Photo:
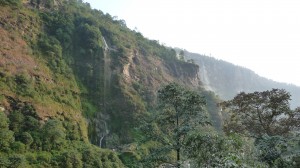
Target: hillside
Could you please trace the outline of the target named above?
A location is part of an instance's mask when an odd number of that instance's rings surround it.
[[[175,82],[194,90],[199,89],[201,85],[198,66],[177,59],[175,50],[160,45],[157,41],[144,38],[142,34],[126,27],[125,21],[116,19],[98,10],[92,10],[88,4],[75,0],[44,0],[38,1],[0,0],[0,89],[1,93],[0,100],[1,114],[0,118],[4,125],[0,128],[9,136],[0,144],[3,149],[0,154],[1,158],[0,165],[5,166],[13,164],[27,166],[36,166],[42,164],[46,167],[67,167],[71,165],[105,167],[124,167],[114,151],[97,148],[121,149],[123,145],[132,143],[140,136],[135,130],[143,119],[149,115],[156,105],[157,91],[164,85],[171,82]],[[11,162],[14,157],[19,158],[20,162]],[[207,94],[211,101],[215,100],[212,94]],[[220,120],[218,116],[212,116],[216,119]]]
[[[294,108],[298,107],[300,104],[300,87],[290,84],[281,83],[262,77],[258,75],[253,71],[246,68],[234,65],[228,62],[199,54],[189,52],[185,50],[185,56],[187,60],[193,59],[196,64],[199,65],[199,69],[201,81],[206,89],[213,91],[220,96],[221,99],[227,100],[231,99],[237,94],[242,91],[247,92],[270,90],[273,88],[277,88],[284,89],[291,93],[291,107]]]
[[[264,164],[258,158],[251,140],[240,135],[226,136],[223,131],[223,117],[217,104],[221,101],[215,92],[225,99],[231,98],[239,91],[265,90],[273,82],[259,77],[249,70],[233,66],[226,62],[186,52],[187,59],[194,59],[195,63],[178,58],[176,50],[162,45],[158,41],[145,38],[142,33],[129,29],[124,20],[119,20],[99,10],[91,9],[90,5],[80,0],[0,0],[0,167],[102,167],[107,168],[136,167],[159,167],[171,165],[208,165],[228,165],[256,167]],[[289,144],[296,145],[293,138]]]

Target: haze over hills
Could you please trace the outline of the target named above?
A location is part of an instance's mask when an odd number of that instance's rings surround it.
[[[222,60],[215,59],[215,58],[199,54],[189,52],[185,50],[184,52],[186,61],[192,59],[199,67],[200,78],[202,83],[206,89],[216,92],[222,99],[227,100],[231,99],[238,93],[243,91],[248,93],[250,92],[270,90],[274,88],[284,89],[291,93],[292,97],[291,103],[291,107],[294,108],[298,107],[300,104],[300,87],[295,85],[278,82],[262,77],[258,75],[253,71],[249,69],[239,66],[233,64]]]
[[[77,159],[79,167],[84,164],[88,167],[124,167],[116,152],[99,148],[119,149],[121,154],[124,144],[135,143],[137,138],[143,134],[136,131],[143,121],[157,107],[157,91],[163,86],[172,82],[178,83],[188,88],[196,90],[201,84],[198,74],[199,70],[197,65],[178,60],[175,51],[160,44],[156,41],[147,39],[140,33],[129,29],[123,20],[117,20],[101,11],[91,9],[89,5],[79,0],[44,0],[38,1],[0,0],[0,119],[7,134],[5,141],[7,150],[2,152],[3,137],[1,133],[0,167],[2,167],[2,155],[8,167],[18,167],[8,161],[10,157],[9,153],[13,151],[24,158],[20,163],[23,167],[40,165],[42,161],[40,155],[46,155],[49,159],[43,163],[49,167],[68,167],[65,155],[70,155]],[[28,152],[14,151],[14,140],[20,146],[26,148]],[[25,156],[29,153],[38,156],[36,161],[25,160]],[[25,131],[30,140],[30,145],[22,138]],[[130,149],[124,149],[125,156]],[[56,155],[52,156],[51,151],[56,151]]]
[[[247,140],[245,144],[243,137],[228,137],[222,132],[223,116],[217,105],[221,100],[215,95],[214,91],[226,100],[240,91],[244,91],[267,88],[269,81],[258,77],[251,71],[211,58],[186,52],[187,59],[194,59],[195,63],[177,57],[175,49],[161,45],[158,41],[145,38],[141,33],[128,28],[124,20],[119,20],[99,10],[95,10],[81,0],[0,0],[0,167],[90,167],[119,168],[161,167],[167,163],[180,167],[181,162],[189,161],[192,156],[187,160],[189,153],[196,151],[200,153],[204,151],[205,159],[209,158],[221,165],[235,163],[239,168],[246,164],[252,167],[263,164],[254,154],[249,161],[244,150],[250,148]],[[201,142],[193,149],[189,149],[187,137],[192,138],[191,142]],[[182,160],[178,159],[180,154],[184,156]],[[215,153],[210,153],[213,147]],[[252,143],[251,150],[255,148]]]

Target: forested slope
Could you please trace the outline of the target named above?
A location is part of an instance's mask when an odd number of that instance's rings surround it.
[[[165,84],[173,81],[194,89],[200,88],[199,69],[197,65],[178,60],[175,51],[160,44],[156,41],[144,38],[141,33],[128,29],[124,20],[117,20],[108,14],[105,14],[98,10],[92,10],[88,4],[75,0],[43,0],[39,1],[31,0],[0,0],[0,81],[1,133],[1,166],[34,166],[41,165],[55,167],[82,166],[101,167],[122,167],[123,165],[114,151],[97,148],[96,146],[113,149],[132,142],[139,136],[135,129],[140,123],[155,108],[157,90]]]
[[[127,28],[126,23],[98,10],[91,9],[90,5],[79,0],[0,0],[0,141],[0,167],[134,167],[150,167],[191,165],[195,167],[204,167],[229,165],[229,167],[250,167],[285,164],[297,166],[296,162],[299,157],[296,153],[299,147],[296,142],[298,138],[291,128],[291,138],[280,137],[288,148],[283,152],[274,146],[275,155],[266,150],[267,156],[272,158],[265,159],[255,150],[264,148],[255,148],[253,139],[243,136],[247,131],[225,135],[222,129],[224,124],[228,129],[228,120],[231,102],[227,102],[229,108],[221,113],[217,104],[221,101],[215,93],[205,87],[225,86],[231,89],[232,86],[224,85],[218,80],[209,79],[210,86],[207,82],[207,74],[221,79],[227,78],[226,74],[215,75],[216,65],[209,65],[204,71],[202,64],[195,64],[191,61],[185,61],[171,48],[161,45],[158,41],[147,39],[139,32]],[[292,112],[285,103],[282,109]],[[260,141],[270,146],[268,139]]]

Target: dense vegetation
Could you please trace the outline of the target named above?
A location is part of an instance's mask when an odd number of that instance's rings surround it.
[[[17,165],[43,167],[75,167],[122,167],[122,163],[111,150],[103,150],[91,145],[88,141],[98,146],[110,148],[117,148],[121,152],[126,151],[126,147],[121,147],[125,144],[134,142],[137,136],[134,128],[139,125],[140,118],[147,115],[147,111],[151,109],[155,101],[156,93],[161,81],[168,82],[174,80],[176,76],[182,76],[188,69],[192,73],[197,72],[197,66],[177,60],[176,51],[161,45],[156,41],[145,39],[141,33],[128,29],[124,21],[115,19],[108,14],[104,14],[100,11],[91,9],[89,5],[76,0],[60,1],[49,0],[29,1],[13,0],[9,1],[0,1],[1,7],[0,31],[1,35],[0,84],[1,94],[0,98],[1,116],[3,120],[3,151],[1,147],[1,166],[8,167],[17,167]],[[145,64],[149,67],[158,63],[166,68],[148,72],[143,65],[134,67],[129,65]],[[138,80],[132,80],[129,73],[133,73]],[[182,81],[188,81],[184,76]],[[13,161],[17,154],[17,161]]]
[[[57,119],[50,119],[42,124],[33,106],[27,103],[16,101],[11,99],[12,110],[8,116],[2,111],[0,113],[1,132],[0,137],[1,141],[0,146],[0,167],[123,167],[121,162],[115,152],[107,150],[102,150],[95,146],[83,141],[77,126],[71,121],[61,121]]]
[[[178,53],[173,49],[163,46],[157,41],[144,38],[141,33],[128,29],[124,20],[119,20],[98,10],[92,10],[88,4],[78,0],[0,0],[0,137],[0,167],[132,167],[187,166],[195,167],[299,167],[299,141],[297,129],[299,129],[299,108],[294,111],[289,109],[289,94],[282,90],[277,94],[278,90],[254,93],[254,98],[251,94],[239,95],[231,101],[223,103],[226,113],[222,115],[217,104],[221,101],[213,92],[204,90],[199,77],[199,67],[192,61],[184,61],[184,51]],[[286,122],[294,124],[282,134],[270,128],[271,135],[262,130],[256,122],[254,115],[246,119],[234,105],[236,99],[250,106],[245,111],[254,113],[253,102],[263,110],[270,108],[277,116],[282,113],[291,116],[288,121],[274,123],[279,129]],[[245,125],[253,124],[260,132],[259,136],[248,136],[256,134],[246,126],[236,130],[241,122]],[[274,102],[264,102],[260,94],[273,93]],[[223,118],[227,118],[223,128]],[[250,95],[252,102],[247,102]],[[265,117],[267,121],[274,119]],[[284,104],[280,101],[283,97]]]
[[[270,91],[256,92],[247,94],[243,92],[234,97],[234,99],[221,103],[224,108],[229,110],[229,116],[224,126],[224,130],[227,134],[231,132],[236,132],[255,139],[255,144],[260,151],[259,156],[260,159],[265,162],[271,167],[293,167],[299,159],[299,138],[300,109],[291,110],[289,105],[290,95],[289,93],[282,89],[273,89]]]

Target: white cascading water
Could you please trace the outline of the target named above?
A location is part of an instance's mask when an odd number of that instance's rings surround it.
[[[102,35],[102,39],[104,46],[103,50],[104,62],[104,70],[103,75],[104,73],[103,84],[103,97],[101,98],[102,110],[101,112],[98,112],[96,119],[97,120],[95,125],[96,129],[97,136],[99,139],[99,147],[103,147],[103,141],[105,138],[109,133],[109,131],[107,121],[110,118],[106,115],[107,113],[107,103],[108,97],[110,90],[111,72],[110,63],[111,65],[111,60],[109,56],[109,51],[110,49],[104,37]]]
[[[104,37],[102,35],[102,40],[105,46],[104,50],[106,51],[110,49],[109,48],[106,41]]]
[[[109,134],[109,130],[108,130],[106,121],[104,120],[100,120],[100,122],[102,122],[104,126],[104,131],[102,132],[100,132],[99,146],[101,149],[102,145],[102,142],[106,135],[107,136]]]
[[[209,80],[207,71],[205,66],[202,62],[202,66],[200,67],[200,71],[201,75],[200,78],[204,85],[205,89],[213,91],[213,90],[210,85],[210,81]]]

